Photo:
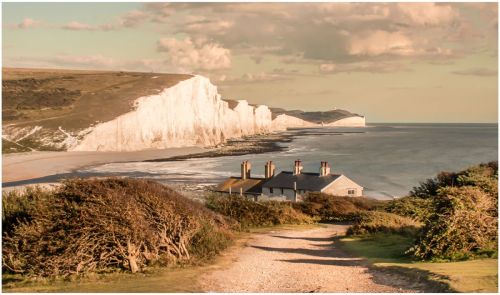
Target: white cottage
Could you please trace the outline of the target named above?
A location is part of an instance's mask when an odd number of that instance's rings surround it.
[[[248,161],[244,161],[241,166],[241,177],[230,177],[216,188],[217,192],[224,193],[244,195],[248,197],[252,196],[256,199],[263,196],[272,199],[277,199],[295,201],[300,201],[305,194],[309,192],[323,193],[338,196],[359,197],[363,195],[363,187],[354,182],[343,174],[331,174],[328,162],[321,162],[320,171],[319,173],[302,172],[303,167],[301,161],[297,160],[295,163],[293,172],[284,171],[275,176],[275,166],[272,161],[268,161],[265,166],[265,178],[260,178],[250,177],[250,170],[251,166]]]
[[[343,174],[331,174],[328,162],[321,162],[320,171],[319,173],[302,172],[303,167],[300,160],[295,161],[294,172],[284,171],[266,181],[262,186],[262,194],[271,197],[276,197],[280,196],[284,197],[288,200],[295,201],[300,200],[301,196],[309,192],[323,193],[338,196],[359,197],[363,195],[363,187],[354,182]]]

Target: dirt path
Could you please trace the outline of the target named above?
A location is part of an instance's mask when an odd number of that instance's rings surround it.
[[[203,276],[200,281],[205,291],[222,292],[365,292],[419,292],[408,286],[412,285],[401,277],[378,272],[368,267],[366,261],[346,254],[332,240],[332,236],[344,234],[347,226],[339,225],[326,225],[328,226],[302,230],[279,230],[255,235],[244,248],[233,252],[235,262],[224,269],[217,270]]]

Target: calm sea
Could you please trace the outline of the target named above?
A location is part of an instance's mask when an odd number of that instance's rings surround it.
[[[305,171],[318,172],[321,161],[328,161],[333,173],[342,173],[365,187],[365,195],[382,199],[406,195],[412,187],[442,171],[456,171],[481,162],[498,160],[498,124],[373,124],[363,128],[308,129],[290,143],[286,144],[287,149],[283,151],[251,155],[195,159],[173,162],[141,162],[108,164],[78,171],[85,174],[110,174],[152,178],[165,183],[177,182],[195,184],[202,186],[217,183],[230,175],[239,175],[240,163],[244,160],[250,160],[252,167],[252,175],[263,176],[265,161],[270,160],[275,162],[278,171],[291,170],[295,159],[302,159]]]

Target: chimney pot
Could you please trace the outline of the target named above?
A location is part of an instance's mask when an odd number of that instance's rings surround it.
[[[303,168],[302,164],[301,166],[301,162],[300,160],[296,160],[295,162],[294,169],[294,175],[296,175],[300,174]]]

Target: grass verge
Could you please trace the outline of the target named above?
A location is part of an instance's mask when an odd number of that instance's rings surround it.
[[[434,289],[440,291],[463,292],[498,292],[498,259],[483,259],[455,262],[422,262],[412,261],[410,258],[403,255],[404,251],[411,246],[413,241],[411,237],[396,234],[380,233],[367,235],[347,237],[340,239],[340,246],[345,250],[357,256],[361,256],[365,258],[376,268],[382,271],[394,272],[420,280],[426,280],[430,283],[435,285]],[[447,291],[445,285],[449,286]]]

